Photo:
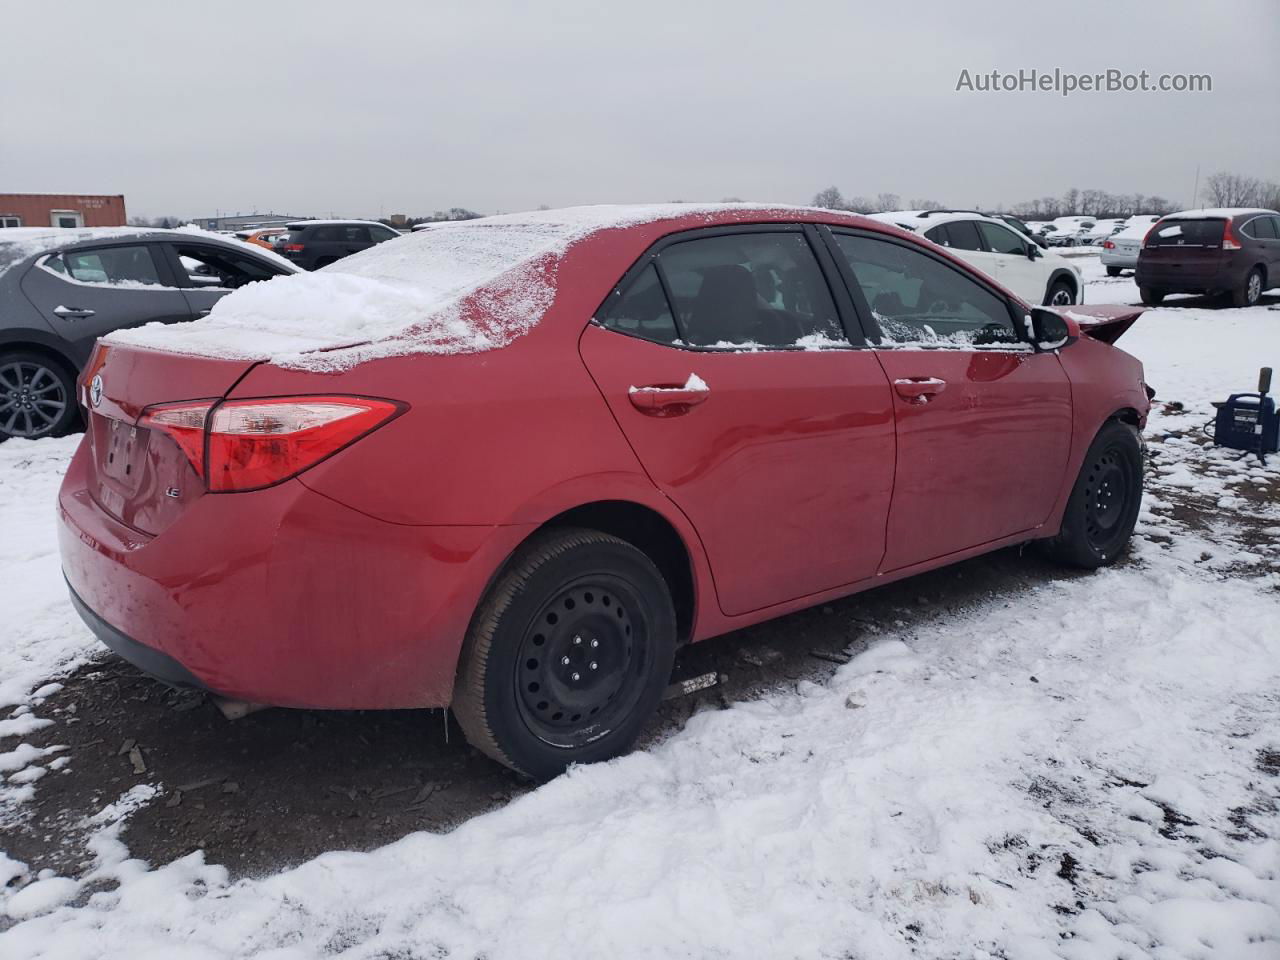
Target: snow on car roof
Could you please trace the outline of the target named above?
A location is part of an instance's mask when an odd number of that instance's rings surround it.
[[[871,219],[919,232],[932,226],[959,220],[973,220],[984,221],[1008,227],[1005,221],[975,213],[958,212],[952,213],[930,213],[926,216],[924,211],[899,211],[873,214],[867,215]]]
[[[706,205],[678,204],[586,206],[447,222],[362,251],[319,270],[248,285],[219,300],[207,317],[181,325],[152,324],[109,334],[106,341],[170,352],[274,363],[285,367],[323,371],[342,370],[373,358],[420,353],[471,353],[504,347],[536,326],[554,299],[557,261],[574,243],[600,230],[686,217],[740,212],[747,215],[808,209],[775,205],[737,203]],[[484,309],[467,313],[464,301],[484,287]]]
[[[1273,214],[1277,212],[1261,208],[1250,207],[1246,208],[1205,208],[1182,211],[1167,215],[1168,219],[1229,219],[1236,216],[1255,213],[1260,214]]]

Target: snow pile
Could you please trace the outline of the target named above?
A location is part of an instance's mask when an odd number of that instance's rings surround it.
[[[503,347],[535,326],[554,300],[558,261],[571,245],[594,232],[675,217],[775,209],[751,204],[688,205],[664,204],[641,206],[590,206],[433,224],[432,228],[380,244],[316,271],[248,286],[219,301],[208,316],[187,325],[153,324],[111,334],[106,340],[166,351],[248,360],[267,360],[298,369],[338,370],[378,357],[418,353],[478,352]]]

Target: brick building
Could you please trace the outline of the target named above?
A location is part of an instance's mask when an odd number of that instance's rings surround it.
[[[0,194],[0,227],[59,227],[126,226],[125,202],[122,195],[96,195],[74,194],[57,195],[37,194]]]

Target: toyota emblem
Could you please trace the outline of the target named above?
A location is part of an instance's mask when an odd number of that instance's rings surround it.
[[[100,405],[103,394],[103,381],[101,375],[95,375],[91,380],[89,389],[91,405],[96,408]]]

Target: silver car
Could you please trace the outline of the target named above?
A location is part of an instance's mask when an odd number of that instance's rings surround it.
[[[1124,269],[1135,270],[1144,237],[1154,223],[1161,219],[1157,216],[1142,215],[1130,218],[1126,223],[1124,229],[1104,239],[1101,244],[1100,260],[1105,267],[1108,276],[1117,277]]]
[[[58,435],[74,428],[80,420],[74,384],[98,337],[117,329],[150,322],[186,322],[208,313],[216,301],[239,286],[298,271],[293,265],[264,249],[206,233],[145,228],[12,228],[0,230],[0,438]]]

